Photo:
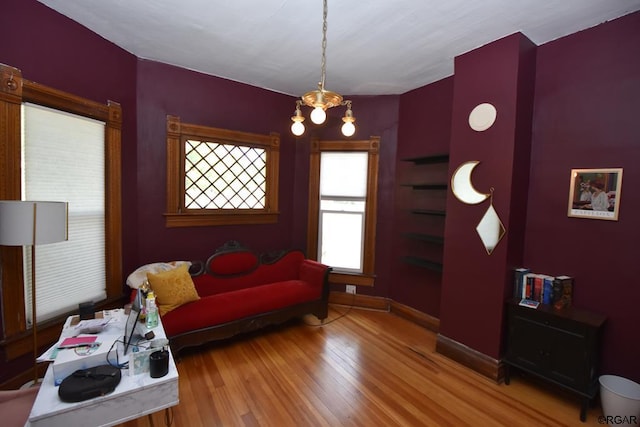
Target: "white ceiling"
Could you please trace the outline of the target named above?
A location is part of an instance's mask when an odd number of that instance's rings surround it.
[[[640,0],[328,0],[327,71],[325,88],[347,95],[401,94],[453,74],[453,58],[504,36],[520,31],[538,45],[627,14],[640,9]],[[76,21],[138,57],[166,63],[295,96],[316,88],[320,77],[322,28],[322,0],[38,0],[44,4]]]

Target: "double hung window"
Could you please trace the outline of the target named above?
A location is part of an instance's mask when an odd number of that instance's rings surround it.
[[[377,206],[377,181],[379,138],[373,136],[370,140],[356,141],[313,141],[310,162],[309,209],[307,254],[332,268],[330,282],[339,283],[373,285],[374,277],[376,212]]]
[[[79,302],[93,301],[97,309],[120,303],[122,295],[121,150],[122,111],[119,104],[112,102],[102,104],[23,79],[21,71],[10,66],[0,65],[0,92],[0,200],[39,200],[68,202],[68,241],[38,246],[35,267],[37,279],[36,305],[39,345],[59,334],[60,322],[77,309]],[[8,360],[14,359],[30,348],[28,335],[24,334],[33,322],[31,308],[30,247],[0,246],[0,274],[3,351]]]

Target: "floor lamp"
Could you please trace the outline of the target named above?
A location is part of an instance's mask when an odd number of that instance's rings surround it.
[[[0,245],[9,246],[32,246],[31,255],[31,301],[33,348],[34,366],[33,370],[35,386],[38,382],[37,361],[38,354],[37,337],[36,304],[36,281],[35,246],[68,240],[68,204],[64,202],[13,201],[0,201]]]

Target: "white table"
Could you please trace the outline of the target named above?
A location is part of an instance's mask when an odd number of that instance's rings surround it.
[[[58,387],[54,385],[53,370],[51,364],[48,368],[31,411],[27,425],[32,427],[111,426],[144,416],[178,404],[179,400],[178,383],[178,373],[173,358],[170,352],[168,373],[162,378],[151,378],[148,372],[135,375],[129,375],[128,369],[123,369],[121,381],[112,393],[77,403],[66,403],[60,400],[58,393]],[[108,328],[119,327],[124,331],[124,324],[126,316],[122,310],[114,310],[110,312],[116,322],[110,322]],[[160,320],[158,326],[152,330],[157,338],[167,338]],[[126,360],[122,354],[122,345],[118,345],[120,361]],[[68,319],[65,328],[69,325],[70,319]]]

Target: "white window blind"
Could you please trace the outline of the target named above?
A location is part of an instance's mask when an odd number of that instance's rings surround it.
[[[318,252],[321,262],[332,267],[337,271],[362,273],[363,267],[364,233],[368,162],[368,152],[322,152],[321,156],[320,169],[320,198]]]
[[[89,301],[98,301],[106,298],[105,271],[105,123],[80,116],[32,104],[23,104],[22,137],[22,187],[24,200],[62,201],[68,202],[68,241],[36,246],[36,304],[37,320],[41,321],[76,308],[79,303]],[[24,264],[26,304],[27,319],[31,319],[31,266],[30,248],[25,247]]]

